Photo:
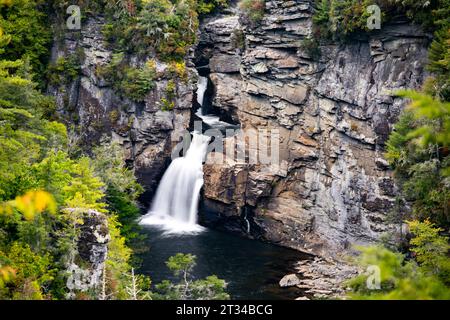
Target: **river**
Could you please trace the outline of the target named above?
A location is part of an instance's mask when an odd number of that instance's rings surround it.
[[[197,263],[193,271],[194,279],[202,278],[214,274],[228,283],[227,291],[233,300],[295,299],[301,294],[297,288],[280,288],[278,284],[282,277],[292,271],[294,263],[307,257],[303,254],[292,250],[261,242],[247,239],[221,232],[207,229],[201,233],[180,235],[167,235],[157,227],[151,226],[143,226],[143,231],[148,235],[147,244],[149,250],[140,257],[143,261],[140,272],[151,277],[153,285],[165,279],[176,280],[166,266],[165,262],[169,257],[179,253],[191,253],[197,257]]]

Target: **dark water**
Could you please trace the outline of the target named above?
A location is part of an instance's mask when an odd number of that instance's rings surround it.
[[[245,299],[294,299],[299,296],[299,291],[295,288],[280,288],[278,284],[280,279],[291,271],[295,262],[307,257],[298,252],[284,248],[251,240],[212,230],[208,230],[200,234],[194,235],[163,236],[162,232],[153,227],[144,226],[144,232],[148,234],[149,251],[142,255],[143,263],[140,272],[150,276],[154,284],[158,283],[165,279],[174,280],[172,275],[164,263],[169,257],[179,253],[190,253],[197,256],[197,264],[194,270],[194,278],[202,278],[214,274],[228,283],[227,291],[234,300]]]

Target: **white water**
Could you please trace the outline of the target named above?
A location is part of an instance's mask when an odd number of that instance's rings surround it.
[[[198,102],[200,106],[203,106],[204,100],[204,96],[206,92],[208,83],[208,78],[200,76],[198,80],[197,98],[197,102]]]
[[[205,94],[207,90],[208,82],[208,78],[204,77],[199,77],[198,82],[197,97],[197,101],[202,107],[197,110],[196,115],[203,120],[203,122],[214,128],[221,128],[232,127],[233,125],[223,121],[220,121],[220,117],[214,115],[210,115],[204,114],[202,109],[204,101]]]
[[[142,218],[140,223],[146,225],[156,225],[160,226],[165,230],[167,234],[178,233],[193,233],[202,231],[204,229],[197,224],[197,214],[200,192],[204,182],[203,177],[203,162],[206,155],[208,145],[210,138],[194,132],[192,141],[189,149],[184,157],[173,160],[163,177],[158,188],[152,207],[148,214]]]

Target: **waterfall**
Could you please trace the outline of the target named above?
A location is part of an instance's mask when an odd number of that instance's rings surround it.
[[[203,107],[204,99],[208,84],[208,78],[200,76],[198,80],[197,99],[198,104],[202,107]]]
[[[165,173],[160,183],[151,208],[148,214],[141,219],[141,224],[148,225],[160,225],[169,233],[174,233],[195,232],[203,229],[197,223],[197,214],[200,192],[203,185],[203,162],[206,155],[208,145],[210,138],[194,132],[191,144],[185,156],[174,160]]]
[[[204,104],[205,100],[205,95],[208,88],[208,84],[209,80],[207,77],[202,77],[200,76],[198,80],[197,88],[197,101],[201,107],[197,110],[196,115],[205,123],[211,127],[218,128],[216,129],[232,128],[236,127],[236,126],[226,122],[220,120],[218,116],[205,113],[205,108]]]

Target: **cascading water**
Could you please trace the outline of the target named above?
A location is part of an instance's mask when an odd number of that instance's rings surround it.
[[[204,108],[204,101],[206,92],[208,88],[208,78],[204,77],[199,77],[198,84],[197,97],[197,101],[201,107],[200,107],[196,113],[197,116],[202,119],[204,123],[205,123],[211,127],[219,129],[230,128],[236,127],[234,125],[221,121],[219,116],[214,115],[206,114]]]
[[[149,213],[141,219],[141,224],[148,225],[159,225],[165,229],[168,233],[174,233],[197,232],[203,230],[197,223],[197,212],[200,193],[203,183],[203,162],[206,155],[208,144],[210,138],[194,132],[191,144],[185,156],[174,160],[168,168],[161,181]]]
[[[197,100],[198,104],[203,108],[204,98],[207,88],[208,84],[208,78],[200,76],[198,80]],[[202,109],[201,107],[200,110]]]
[[[184,157],[173,160],[173,161],[165,173],[161,181],[149,213],[141,219],[140,223],[144,225],[154,225],[161,226],[169,234],[178,233],[200,232],[203,228],[197,224],[197,215],[200,192],[203,185],[203,162],[205,159],[209,142],[211,138],[194,131],[192,142],[189,149]],[[218,128],[233,127],[230,124],[220,121],[218,116],[207,115],[202,111],[205,96],[208,86],[208,78],[204,77],[199,77],[197,95],[197,100],[200,106],[197,115],[206,123],[211,127]]]

